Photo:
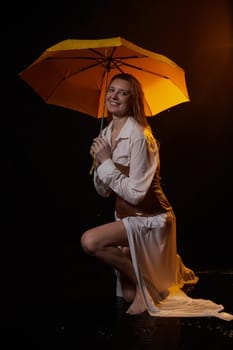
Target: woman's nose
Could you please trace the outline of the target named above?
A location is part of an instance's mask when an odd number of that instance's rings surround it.
[[[116,91],[112,92],[111,97],[111,98],[116,99],[114,98],[118,98],[118,93],[119,92]]]

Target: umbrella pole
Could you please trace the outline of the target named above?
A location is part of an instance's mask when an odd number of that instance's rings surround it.
[[[99,135],[100,135],[103,129],[103,127],[104,117],[102,113],[101,121],[100,130]]]
[[[104,97],[104,101],[102,115],[101,119],[101,123],[100,128],[99,135],[101,135],[103,128],[104,118],[105,102],[105,96]],[[89,174],[92,175],[93,171],[94,171],[95,165],[96,156],[94,155],[91,169],[90,170]],[[108,75],[109,69],[107,68],[106,70],[107,74],[106,72],[105,88],[105,94],[106,96],[107,85],[108,79]]]
[[[105,105],[105,101],[106,93],[108,82],[108,75],[110,68],[108,65],[109,64],[107,61],[106,68],[106,76],[105,83],[104,96],[104,100],[102,113],[101,122],[100,129],[100,133],[99,133],[100,135],[103,129],[104,117]]]

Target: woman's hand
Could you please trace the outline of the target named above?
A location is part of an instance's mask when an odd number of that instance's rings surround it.
[[[106,160],[111,158],[111,151],[110,147],[106,141],[101,137],[98,137],[94,139],[92,144],[91,146],[90,153],[93,158],[95,158],[95,163],[96,167],[102,163]]]

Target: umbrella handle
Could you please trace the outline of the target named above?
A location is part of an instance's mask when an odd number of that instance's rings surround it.
[[[96,154],[95,156],[94,154],[94,156],[91,169],[90,170],[89,174],[92,175],[93,171],[95,167]]]

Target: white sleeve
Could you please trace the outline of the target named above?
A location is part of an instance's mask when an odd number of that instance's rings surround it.
[[[158,150],[157,146],[153,151],[149,151],[146,139],[140,138],[135,141],[131,148],[130,157],[130,169],[129,176],[124,175],[115,165],[111,159],[109,159],[104,162],[98,167],[96,171],[99,178],[105,186],[106,188],[109,187],[122,198],[134,205],[138,204],[144,197],[146,195],[147,191],[151,184],[156,169],[159,164],[159,159]]]
[[[109,197],[112,192],[111,188],[105,184],[104,183],[99,177],[95,168],[93,179],[95,188],[98,194],[103,197]]]

